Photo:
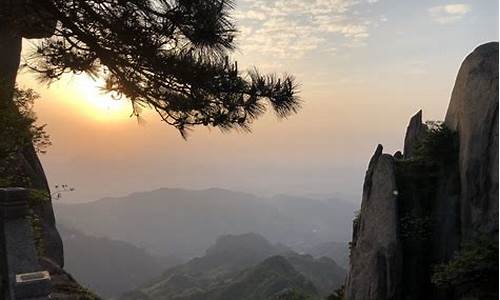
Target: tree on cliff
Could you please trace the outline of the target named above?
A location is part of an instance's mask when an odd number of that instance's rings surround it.
[[[16,1],[0,0],[0,76],[4,91],[0,94],[3,107],[9,104],[20,58],[22,38],[44,38],[38,45],[35,53],[27,58],[27,66],[40,74],[41,78],[51,81],[60,78],[65,72],[82,73],[105,78],[105,89],[117,96],[124,96],[131,101],[134,114],[138,114],[142,106],[154,109],[165,122],[177,128],[184,137],[186,130],[197,125],[213,126],[225,130],[235,128],[247,130],[251,122],[265,112],[267,106],[271,106],[278,116],[283,118],[297,111],[300,105],[296,85],[291,75],[280,78],[270,75],[262,75],[256,70],[243,74],[238,70],[237,63],[230,60],[227,55],[235,48],[234,38],[237,31],[228,13],[234,8],[231,0],[22,0]]]
[[[164,121],[176,127],[184,137],[188,129],[198,125],[212,126],[227,130],[235,128],[247,130],[253,120],[262,115],[269,105],[278,116],[284,118],[297,111],[300,105],[296,84],[291,76],[280,78],[270,75],[261,75],[256,71],[242,74],[228,56],[235,47],[234,38],[236,31],[229,14],[232,8],[231,0],[0,0],[0,114],[23,117],[12,99],[22,50],[22,38],[41,39],[35,53],[27,58],[27,66],[40,74],[42,78],[50,81],[59,79],[65,72],[84,73],[105,79],[107,90],[117,96],[124,96],[131,101],[134,114],[138,114],[142,106],[156,110]],[[46,177],[34,147],[31,143],[18,151],[7,168],[16,171],[2,176],[25,175],[30,179],[26,187],[50,193]],[[42,222],[43,235],[47,245],[46,256],[63,267],[62,243],[55,227],[55,220],[50,201],[38,201],[30,207]]]

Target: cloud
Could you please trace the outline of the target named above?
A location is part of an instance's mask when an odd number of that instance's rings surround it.
[[[429,13],[433,20],[438,23],[443,24],[448,24],[456,22],[463,18],[470,10],[470,6],[465,4],[447,4],[449,5],[437,6],[433,7],[429,9]]]
[[[257,53],[271,56],[277,59],[297,59],[312,51],[324,49],[337,49],[339,45],[365,45],[364,41],[369,37],[369,24],[366,17],[354,13],[353,8],[358,5],[369,5],[373,0],[361,2],[357,0],[241,0],[243,5],[239,6],[234,16],[240,25],[239,49],[246,53]],[[336,51],[330,51],[331,55]]]

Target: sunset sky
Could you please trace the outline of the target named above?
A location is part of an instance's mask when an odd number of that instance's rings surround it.
[[[107,196],[115,196],[163,187],[201,188],[218,187],[269,195],[281,193],[304,195],[335,195],[350,201],[360,201],[362,183],[367,163],[378,143],[382,143],[389,154],[401,148],[407,123],[410,117],[420,109],[424,109],[424,119],[443,120],[457,71],[463,58],[479,44],[498,39],[498,0],[450,1],[356,0],[237,0],[234,16],[239,28],[238,49],[234,54],[241,69],[257,66],[261,71],[293,74],[301,84],[302,110],[287,120],[278,122],[272,113],[254,123],[253,132],[249,134],[234,133],[224,134],[215,129],[200,128],[191,133],[187,141],[183,140],[176,130],[162,123],[154,113],[143,112],[145,123],[139,124],[135,118],[130,118],[130,104],[124,101],[116,102],[98,90],[99,83],[85,77],[69,76],[49,86],[37,83],[32,74],[23,71],[19,78],[20,86],[36,89],[43,96],[35,107],[41,123],[46,123],[54,145],[41,158],[51,184],[66,184],[76,187],[76,192],[66,195],[62,201],[74,202],[95,200]],[[32,41],[25,41],[25,55]]]

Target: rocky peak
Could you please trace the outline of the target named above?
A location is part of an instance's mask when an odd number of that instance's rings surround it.
[[[267,240],[262,236],[258,234],[252,233],[245,233],[247,234],[235,235],[224,235],[217,238],[215,245],[214,245],[207,249],[206,254],[211,255],[229,253],[261,253],[265,256],[272,254],[277,254],[277,249]]]
[[[422,110],[421,110],[411,118],[406,132],[404,144],[404,149],[403,153],[405,158],[409,158],[413,155],[415,150],[418,143],[422,138],[426,131],[426,126],[422,122]]]
[[[478,241],[498,239],[498,43],[488,43],[477,48],[465,59],[459,71],[444,124],[431,128],[422,123],[422,110],[411,118],[406,133],[403,156],[399,151],[393,156],[384,153],[380,144],[370,161],[365,178],[360,214],[354,221],[353,239],[351,245],[350,269],[346,283],[346,300],[399,299],[411,300],[424,299],[440,300],[457,299],[498,299],[497,279],[484,281],[484,274],[498,274],[497,246]],[[494,251],[494,260],[483,260]],[[478,276],[483,281],[474,283],[474,276]],[[448,268],[450,261],[455,261],[454,268]],[[484,272],[477,273],[477,268],[485,268]],[[456,278],[461,276],[462,280],[457,283]]]
[[[459,168],[461,188],[461,193],[460,197],[463,233],[467,236],[473,235],[475,231],[498,234],[498,141],[498,63],[498,55],[499,47],[498,43],[487,43],[476,48],[464,61],[458,74],[445,120],[445,124],[452,130],[457,131],[459,136]]]
[[[383,147],[379,145],[370,161],[368,169],[366,173],[361,210],[358,218],[354,223],[353,241],[351,247],[351,267],[346,287],[347,291],[347,299],[393,299],[398,296],[401,274],[401,246],[398,238],[397,191],[394,166],[394,158],[390,155],[382,153]]]

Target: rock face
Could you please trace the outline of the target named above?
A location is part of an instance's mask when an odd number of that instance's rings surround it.
[[[410,122],[407,128],[404,144],[404,158],[409,158],[414,154],[416,146],[419,141],[425,133],[427,127],[422,122],[422,110],[421,110],[409,120]]]
[[[21,44],[21,38],[39,38],[50,37],[55,30],[56,20],[50,16],[47,10],[43,8],[43,1],[27,0],[0,0],[0,110],[11,109],[11,100],[20,60]],[[0,174],[4,176],[11,175],[23,176],[29,178],[30,187],[45,192],[50,195],[50,191],[45,174],[34,147],[30,145],[17,153],[11,167],[13,174]],[[45,241],[46,256],[63,267],[63,246],[55,225],[55,220],[51,200],[49,199],[32,207],[36,215],[40,217],[43,237]],[[16,184],[20,186],[26,185]]]
[[[48,199],[37,204],[33,209],[36,215],[40,216],[43,238],[45,242],[45,255],[49,258],[57,263],[62,267],[64,264],[63,246],[61,238],[56,227],[56,222],[51,201],[51,199]],[[21,166],[21,172],[29,177],[33,188],[44,191],[50,195],[50,191],[44,171],[35,149],[31,146],[25,149],[22,154],[19,155],[18,160]]]
[[[42,258],[40,262],[43,268],[49,272],[51,279],[51,293],[49,299],[66,300],[84,299],[87,300],[100,300],[101,298],[94,294],[90,291],[83,287],[68,273],[60,267],[57,263],[50,260],[46,258]]]
[[[445,124],[451,129],[458,132],[460,141],[459,162],[461,189],[460,201],[461,205],[462,229],[465,236],[470,236],[476,231],[487,233],[498,233],[498,102],[498,43],[488,43],[477,48],[467,57],[461,67],[453,90],[450,104],[446,115]]]
[[[481,291],[473,293],[459,285],[438,285],[432,278],[435,274],[435,266],[452,261],[465,244],[484,238],[498,242],[498,54],[498,43],[489,43],[478,47],[464,61],[458,74],[444,124],[430,127],[422,123],[422,111],[411,118],[406,133],[403,156],[399,151],[393,156],[382,153],[382,146],[378,147],[370,162],[365,179],[360,215],[354,222],[353,240],[351,244],[350,269],[346,283],[346,300],[395,299],[415,300],[420,299],[442,300],[461,299],[498,299],[498,291],[487,291],[487,298]]]
[[[369,164],[364,183],[362,205],[359,219],[355,221],[351,256],[351,268],[347,282],[347,299],[357,300],[366,299],[398,299],[402,267],[401,262],[401,247],[398,237],[398,222],[397,191],[393,156],[382,153],[383,147],[379,145]]]

